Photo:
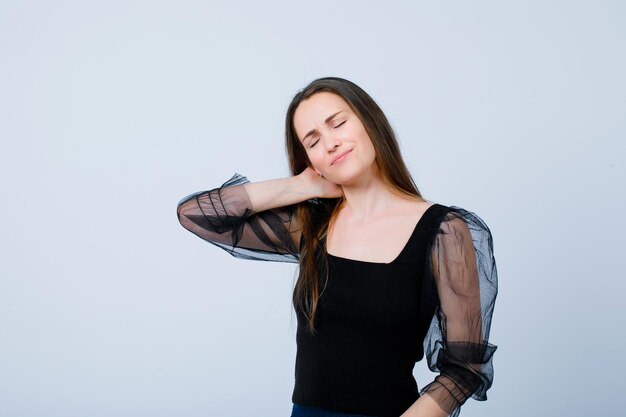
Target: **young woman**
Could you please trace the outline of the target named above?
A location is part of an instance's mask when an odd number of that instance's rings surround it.
[[[497,273],[490,230],[477,214],[459,207],[429,202],[421,196],[402,159],[396,137],[381,109],[366,92],[350,81],[334,77],[316,79],[294,96],[286,115],[286,145],[292,176],[252,183],[239,173],[217,188],[189,195],[179,202],[177,212],[181,226],[239,258],[299,263],[299,275],[292,298],[298,321],[292,417],[431,417],[458,416],[462,404],[470,397],[484,401],[493,380],[492,356],[497,347],[488,341],[497,288]],[[426,353],[429,368],[440,374],[420,391],[412,374],[415,363]]]

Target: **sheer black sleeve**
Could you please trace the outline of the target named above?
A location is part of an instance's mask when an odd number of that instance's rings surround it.
[[[253,212],[249,198],[243,184],[249,182],[246,177],[236,173],[227,181],[217,188],[192,194],[180,200],[177,207],[177,214],[179,221],[183,227],[205,240],[225,250],[235,257],[244,259],[287,262],[299,262],[299,246],[301,231],[295,212],[295,205],[259,212]]]
[[[492,235],[486,224],[476,214],[456,206],[451,206],[429,241],[429,259],[425,271],[425,280],[430,280],[436,289],[437,306],[424,342],[429,369],[440,373],[432,382],[421,389],[420,393],[429,395],[452,417],[459,416],[461,405],[470,397],[480,401],[485,401],[493,380],[493,354],[498,347],[488,342],[491,323],[497,292],[497,272],[493,249]]]

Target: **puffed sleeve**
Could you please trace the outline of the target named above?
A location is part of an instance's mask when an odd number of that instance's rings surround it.
[[[437,293],[433,295],[437,306],[424,341],[424,345],[429,369],[440,374],[432,382],[421,389],[419,393],[431,396],[450,417],[458,417],[461,405],[470,397],[483,402],[493,381],[493,354],[498,347],[488,342],[497,291],[497,273],[491,232],[483,220],[476,214],[456,206],[450,206],[430,239],[428,248],[429,258],[425,270],[425,281],[431,281]]]
[[[180,200],[177,207],[178,220],[183,227],[205,240],[225,250],[235,257],[245,259],[296,263],[299,259],[299,249],[295,242],[300,242],[300,229],[295,212],[295,205],[253,213],[249,197],[243,185],[249,181],[245,176],[236,173],[219,187],[189,195]]]

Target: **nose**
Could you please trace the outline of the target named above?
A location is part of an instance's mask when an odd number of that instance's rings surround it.
[[[327,138],[325,142],[325,145],[328,152],[331,152],[341,144],[341,140],[337,137],[331,134]]]

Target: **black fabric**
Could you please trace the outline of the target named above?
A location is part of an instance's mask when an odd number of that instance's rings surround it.
[[[320,328],[314,339],[306,333],[302,315],[296,310],[298,317],[296,376],[293,397],[295,403],[363,415],[400,415],[421,395],[429,395],[452,417],[459,416],[461,405],[469,398],[484,401],[493,381],[493,355],[497,347],[488,341],[497,291],[497,274],[491,231],[477,214],[460,207],[435,204],[425,212],[400,255],[389,265],[350,260],[329,255],[329,281],[320,298],[321,310],[318,317]],[[238,173],[219,187],[192,194],[178,201],[177,214],[181,225],[203,239],[220,247],[237,258],[298,263],[301,244],[300,226],[291,206],[254,213],[243,185],[248,179]],[[411,374],[414,363],[425,356],[430,370],[440,373],[419,391]],[[313,199],[305,203],[321,205]]]
[[[322,289],[317,315],[316,335],[312,335],[307,326],[306,318],[295,306],[298,319],[295,383],[292,402],[306,406],[316,406],[341,412],[389,417],[402,415],[419,397],[418,387],[412,373],[416,361],[423,357],[422,341],[427,330],[420,327],[421,274],[424,269],[428,232],[434,228],[435,214],[446,208],[437,204],[428,208],[419,220],[408,241],[396,259],[389,263],[377,263],[346,259],[328,254],[329,270],[328,280],[319,280]]]

